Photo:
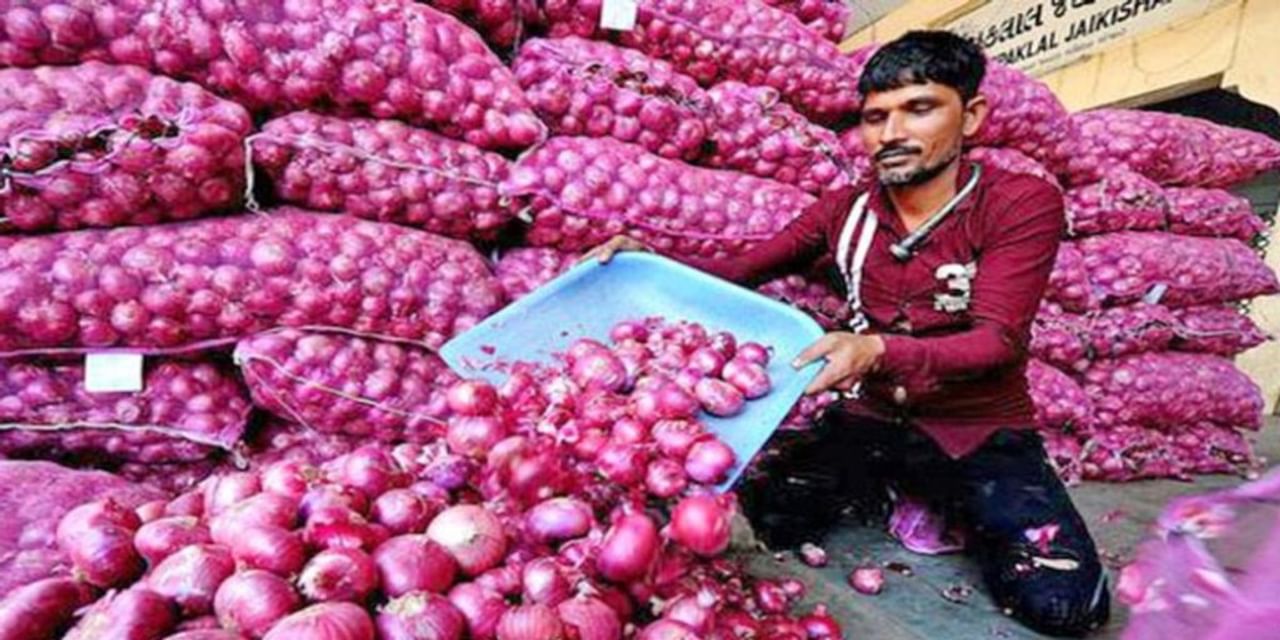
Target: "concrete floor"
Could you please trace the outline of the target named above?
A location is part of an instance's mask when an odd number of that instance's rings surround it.
[[[853,525],[831,533],[824,545],[832,561],[823,569],[808,568],[788,553],[786,557],[757,554],[747,560],[754,570],[767,575],[779,571],[802,579],[809,587],[808,603],[825,602],[844,628],[846,638],[862,640],[960,640],[996,638],[1023,640],[1047,638],[1027,630],[1000,613],[983,592],[976,568],[961,555],[921,556],[907,551],[880,529]],[[1074,500],[1085,517],[1115,580],[1115,571],[1127,560],[1165,504],[1173,497],[1191,493],[1201,493],[1239,484],[1243,479],[1233,476],[1200,476],[1194,482],[1148,481],[1122,484],[1086,483],[1071,490]],[[886,571],[886,588],[878,596],[863,596],[852,590],[844,580],[853,566],[871,562],[882,564],[893,561],[910,568],[910,576]],[[1272,418],[1256,439],[1257,454],[1270,461],[1280,461],[1280,420]],[[1107,640],[1120,639],[1128,615],[1123,606],[1114,606],[1111,623],[1090,638]],[[942,591],[959,586],[974,588],[967,597],[945,599]]]

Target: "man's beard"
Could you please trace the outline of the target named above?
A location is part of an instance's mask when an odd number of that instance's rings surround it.
[[[928,182],[942,173],[959,157],[961,151],[958,146],[934,164],[913,168],[878,170],[878,180],[883,186],[892,187],[914,186]]]

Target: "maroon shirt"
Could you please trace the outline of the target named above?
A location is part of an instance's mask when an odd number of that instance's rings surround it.
[[[1047,284],[1065,222],[1063,200],[1059,191],[1040,179],[984,166],[976,187],[918,249],[913,259],[902,263],[889,252],[890,245],[908,233],[882,188],[875,187],[866,206],[879,222],[866,257],[859,289],[870,332],[884,336],[885,351],[878,365],[863,382],[862,397],[847,403],[852,412],[884,418],[903,417],[927,433],[951,456],[960,457],[973,451],[998,429],[1033,429],[1034,412],[1024,375],[1031,322]],[[824,255],[837,255],[841,231],[860,190],[850,188],[827,193],[773,238],[732,259],[689,261],[692,265],[736,282],[753,283]],[[977,263],[967,310],[935,309],[935,295],[949,293],[949,284],[934,274],[941,265]],[[974,166],[965,160],[959,174],[957,190],[969,180]]]

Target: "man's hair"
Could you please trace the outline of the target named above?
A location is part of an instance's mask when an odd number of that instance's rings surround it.
[[[911,31],[880,48],[867,63],[859,79],[858,90],[864,96],[871,92],[893,90],[912,84],[923,84],[931,82],[948,86],[956,90],[964,103],[976,96],[986,70],[986,59],[978,45],[949,31],[934,30],[930,31]]]

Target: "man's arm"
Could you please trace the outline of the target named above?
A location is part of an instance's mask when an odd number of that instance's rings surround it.
[[[1048,281],[1065,223],[1062,197],[1046,184],[988,223],[987,231],[992,239],[979,256],[971,297],[972,328],[964,332],[936,337],[883,335],[884,352],[877,365],[877,372],[903,386],[911,396],[927,393],[947,379],[974,377],[1013,363],[1025,353],[1031,324]]]
[[[779,273],[789,266],[814,260],[824,250],[827,240],[827,231],[834,219],[840,215],[850,192],[845,189],[823,195],[773,237],[757,244],[742,254],[726,258],[713,259],[697,258],[679,258],[686,264],[728,280],[742,284],[758,284]]]

